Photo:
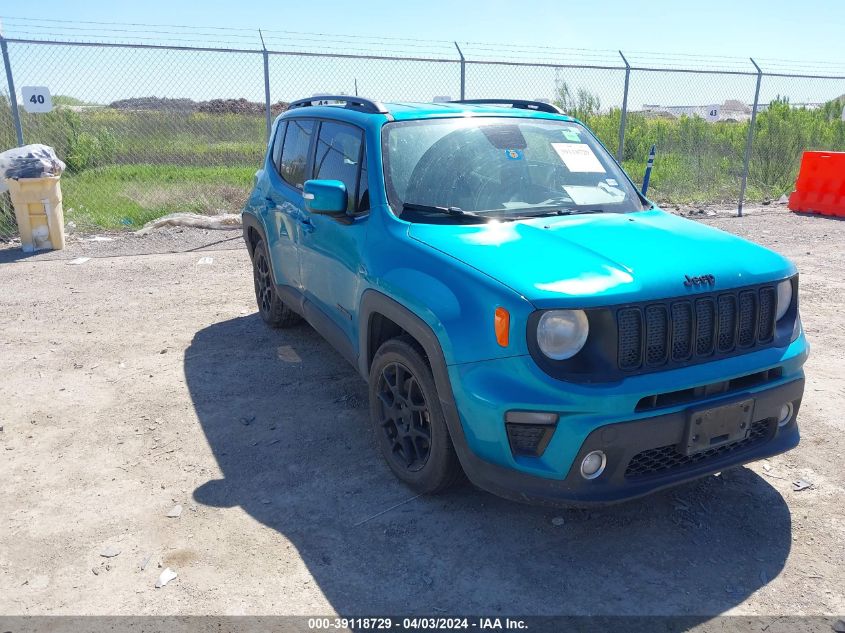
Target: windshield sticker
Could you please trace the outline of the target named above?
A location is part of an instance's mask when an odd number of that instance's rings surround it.
[[[523,154],[521,150],[517,149],[506,149],[505,152],[506,157],[510,160],[520,160],[523,158]]]
[[[564,137],[568,140],[576,143],[581,142],[580,136],[576,132],[566,129],[562,131]]]
[[[604,181],[609,185],[610,185],[614,187],[618,186],[618,182],[614,179],[612,178],[608,178]]]
[[[624,192],[609,188],[604,188],[588,186],[579,186],[569,185],[562,188],[576,205],[602,205],[622,202],[625,196]]]
[[[606,173],[605,168],[601,164],[592,150],[588,145],[580,143],[551,143],[552,147],[562,160],[570,172]]]

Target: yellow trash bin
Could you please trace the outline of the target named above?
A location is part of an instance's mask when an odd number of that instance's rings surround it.
[[[23,250],[27,252],[43,249],[63,249],[65,244],[62,198],[59,175],[49,177],[10,179],[6,181],[14,208]]]

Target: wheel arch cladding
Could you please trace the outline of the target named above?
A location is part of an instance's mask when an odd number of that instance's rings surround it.
[[[368,289],[362,295],[359,311],[360,326],[359,331],[359,370],[362,376],[367,377],[375,355],[379,347],[388,340],[400,337],[404,335],[415,341],[434,372],[434,362],[442,363],[444,374],[446,365],[440,342],[432,329],[428,324],[406,307],[376,290]]]
[[[251,259],[258,239],[260,239],[266,242],[266,238],[264,229],[259,218],[251,213],[244,212],[242,215],[242,223],[244,240]]]

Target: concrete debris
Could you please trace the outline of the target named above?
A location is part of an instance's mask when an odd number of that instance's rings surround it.
[[[800,479],[799,479],[792,482],[793,490],[797,492],[809,489],[813,487],[813,483]]]
[[[110,545],[100,551],[100,556],[107,558],[112,558],[117,556],[121,553],[120,549]]]
[[[160,575],[158,580],[155,585],[156,588],[162,588],[171,581],[177,578],[177,574],[172,570],[168,567],[163,570]]]
[[[182,512],[182,505],[177,504],[165,515],[169,518],[179,518]]]
[[[239,228],[242,224],[240,214],[227,213],[211,216],[189,213],[173,213],[149,222],[141,229],[135,232],[135,235],[143,236],[154,230],[166,227],[187,227],[220,230]]]
[[[88,257],[79,257],[72,260],[68,261],[68,265],[79,265],[84,263],[90,260],[92,258]]]

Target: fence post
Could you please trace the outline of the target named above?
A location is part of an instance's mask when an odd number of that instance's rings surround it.
[[[459,54],[460,58],[460,100],[465,100],[465,58],[457,42],[455,40],[454,44]]]
[[[17,99],[8,51],[6,39],[0,33],[0,48],[2,48],[2,52],[9,92],[10,106],[14,124],[18,146],[23,146],[24,142],[21,122]]]
[[[757,71],[757,76],[755,93],[745,150],[743,171],[741,183],[741,187],[738,205],[737,217],[742,217],[744,200],[746,191],[750,160],[758,106],[762,75],[762,71],[753,58],[749,58]]]
[[[263,58],[264,86],[265,92],[265,107],[266,129],[266,140],[269,143],[271,133],[272,123],[271,98],[270,93],[269,65],[269,54],[266,47],[261,30],[259,28],[259,34],[261,39]]]
[[[630,69],[630,65],[620,49],[619,53],[625,65],[625,70],[624,89],[619,132],[619,142],[617,152],[617,162],[621,165],[624,158],[624,145],[626,124],[629,87]]]

